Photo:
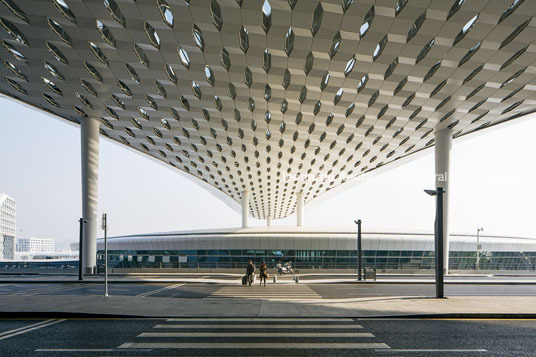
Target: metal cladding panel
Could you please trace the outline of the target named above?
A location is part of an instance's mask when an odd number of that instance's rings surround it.
[[[207,241],[208,249],[220,250],[223,249],[228,249],[226,242],[224,241],[223,237],[213,236],[209,236],[208,240]]]
[[[408,251],[412,250],[410,248],[410,241],[407,239],[402,239],[402,246],[401,250],[404,251]]]
[[[310,236],[305,236],[307,237],[302,238],[303,242],[303,245],[306,247],[311,247],[313,246],[313,242],[314,238]]]
[[[326,237],[323,239],[327,240],[328,244],[328,249],[331,250],[336,250],[337,248],[337,243],[336,239],[338,238],[330,237]]]
[[[192,237],[186,237],[184,238],[185,242],[185,249],[188,250],[192,250],[199,249],[199,245],[198,240]]]
[[[380,239],[378,238],[373,238],[375,239],[370,239],[369,244],[369,248],[367,249],[374,250],[379,250],[380,246]]]
[[[184,239],[183,239],[180,237],[176,237],[175,242],[175,249],[178,250],[185,250],[185,244]]]
[[[379,238],[379,250],[387,250],[387,246],[388,240],[384,238]]]
[[[454,1],[345,1],[344,12],[340,2],[298,1],[294,7],[282,0],[248,1],[217,0],[160,2],[147,0],[109,2],[105,1],[14,0],[15,6],[0,6],[0,93],[77,124],[85,120],[100,120],[100,134],[141,152],[192,177],[232,205],[238,208],[245,188],[250,189],[250,214],[256,218],[284,218],[294,213],[297,194],[302,191],[306,204],[366,173],[388,165],[434,145],[434,131],[449,129],[455,139],[536,111],[535,58],[536,1],[501,0]]]
[[[269,247],[269,241],[274,238],[270,237],[265,237],[259,236],[258,238],[260,245],[260,249],[268,249]]]
[[[297,247],[299,246],[299,242],[298,244],[297,240],[296,236],[293,235],[287,239],[287,248],[288,250],[292,250],[297,249]]]
[[[209,248],[208,245],[207,238],[206,236],[204,237],[200,240],[199,241],[200,245],[200,249],[201,249],[205,250]]]
[[[284,237],[277,237],[277,247],[279,247],[279,249],[286,249],[285,245],[285,241],[288,239]]]
[[[174,250],[174,248],[173,239],[169,237],[166,237],[162,238],[162,249],[165,250]]]
[[[329,250],[329,239],[325,237],[322,236],[318,238],[319,248],[321,250]]]
[[[236,240],[237,244],[236,243],[235,249],[244,249],[248,248],[247,243],[248,243],[247,238],[243,236],[239,236]]]
[[[321,249],[321,245],[320,238],[316,236],[312,236],[312,250],[319,250]]]
[[[216,237],[211,236],[207,236],[206,241],[206,245],[209,250],[221,249],[221,247],[217,246],[216,242],[215,241]]]
[[[249,237],[249,241],[253,249],[261,249],[261,239],[259,236],[253,235]]]
[[[164,245],[164,238],[160,237],[157,240],[158,246],[160,250],[164,250],[166,249]]]
[[[151,236],[151,235],[109,238],[109,250],[197,250],[230,249],[297,250],[355,250],[357,238],[352,234],[304,232],[280,234],[268,233],[226,234],[215,234],[209,232],[205,235],[186,235],[176,234]],[[363,250],[434,250],[433,234],[421,235],[401,235],[385,233],[386,234],[363,234]],[[482,251],[521,251],[532,252],[536,251],[536,239],[530,239],[499,237],[481,237]],[[450,251],[476,251],[476,236],[451,235],[450,244]],[[98,249],[103,250],[103,241],[99,238]]]

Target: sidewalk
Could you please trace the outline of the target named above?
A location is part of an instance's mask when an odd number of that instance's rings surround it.
[[[84,317],[85,314],[115,317],[220,317],[228,316],[243,317],[349,317],[362,318],[385,317],[403,317],[502,318],[536,318],[536,299],[531,296],[513,297],[508,296],[454,297],[443,299],[416,297],[390,297],[331,300],[283,301],[275,299],[249,300],[237,298],[227,299],[182,299],[155,297],[116,296],[58,295],[52,296],[42,295],[40,296],[2,296],[2,302],[0,306],[0,317],[63,316]]]
[[[162,275],[154,274],[132,275],[115,275],[109,275],[109,282],[115,284],[165,283],[195,283],[212,284],[241,285],[241,275],[231,274],[218,274],[213,277],[201,276],[197,277],[193,274],[177,275]],[[356,276],[331,278],[315,278],[316,274],[298,275],[301,284],[435,284],[435,279],[431,276],[414,277],[397,275],[379,275],[376,280],[357,281]],[[28,275],[12,276],[0,275],[0,284],[27,284],[84,283],[104,282],[104,276],[86,276],[83,281],[78,280],[78,276],[74,275]],[[444,278],[445,284],[484,285],[536,285],[536,277],[497,277],[486,275],[449,275]],[[295,284],[294,276],[286,275],[277,278],[277,284]]]

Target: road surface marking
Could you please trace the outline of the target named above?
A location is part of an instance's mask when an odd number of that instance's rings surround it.
[[[118,349],[129,348],[172,349],[383,349],[387,349],[390,347],[383,343],[277,343],[261,342],[259,343],[125,343],[119,346]]]
[[[168,324],[163,325],[159,324],[153,328],[184,329],[198,329],[202,328],[221,329],[223,328],[228,329],[271,329],[275,328],[286,329],[330,329],[360,329],[363,327],[360,325],[351,325],[347,324],[343,325],[338,324],[328,325],[330,324],[322,325],[299,324],[291,325],[284,325],[276,324],[278,325],[256,324],[243,324],[235,325],[231,324],[209,325],[192,325],[188,324],[184,325]]]
[[[400,352],[414,353],[421,352],[425,353],[434,352],[442,353],[447,352],[457,352],[461,353],[474,352],[489,352],[485,349],[385,349],[387,350],[379,349],[374,350],[377,352],[391,352],[402,353]]]
[[[173,289],[184,285],[184,283],[178,283],[180,284],[175,284],[158,289],[143,293],[137,295],[134,297],[144,297],[159,293],[164,291]]]
[[[29,328],[47,323],[54,320],[43,320],[45,321],[40,321],[40,322],[14,329],[8,331],[4,331],[0,333],[0,336],[2,336],[14,333],[15,332]]]
[[[28,328],[24,329],[23,329],[13,333],[1,336],[0,340],[2,340],[16,336],[22,334],[38,329],[45,327],[49,327],[50,326],[67,320],[63,319],[61,320],[47,320],[47,323],[41,324],[37,326],[33,325],[35,327],[31,327],[32,325],[26,327]]]
[[[136,337],[271,337],[289,337],[288,332],[282,333],[274,333],[266,331],[262,332],[207,332],[195,333],[186,332],[188,333],[158,332],[146,332],[139,335]],[[333,338],[342,337],[365,338],[376,337],[371,333],[328,333],[324,332],[320,333],[297,333],[293,332],[291,337],[314,337],[318,338],[327,337],[335,337]]]
[[[218,321],[224,322],[233,321],[258,321],[262,322],[277,321],[285,321],[316,322],[342,322],[346,321],[350,322],[354,322],[355,320],[348,318],[290,318],[283,317],[279,318],[169,318],[165,320],[170,322],[185,321],[195,322]]]
[[[315,291],[305,285],[285,285],[261,287],[257,285],[248,287],[240,286],[231,286],[223,287],[208,295],[205,299],[231,298],[254,299],[272,299],[285,300],[308,299],[321,299],[322,297]]]
[[[10,294],[12,296],[33,296],[37,295],[50,293],[64,291],[79,289],[86,287],[93,287],[99,284],[93,283],[88,284],[86,283],[78,283],[73,285],[75,286],[69,285],[63,285],[63,284],[59,286],[55,285],[51,286],[46,286],[30,290],[21,291]]]
[[[56,349],[50,348],[46,348],[42,349],[36,349],[35,352],[112,352],[117,351],[117,349],[109,348],[68,348],[62,349],[58,348]],[[134,351],[139,352],[148,352],[152,350],[150,349],[137,349]],[[125,351],[129,351],[129,349],[122,349],[121,352]]]

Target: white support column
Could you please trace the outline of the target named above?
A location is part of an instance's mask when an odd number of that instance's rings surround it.
[[[271,226],[271,216],[269,213],[266,218],[266,222],[268,228],[269,227]]]
[[[99,153],[99,121],[91,118],[86,118],[81,120],[81,144],[82,198],[82,217],[87,223],[84,224],[83,237],[83,269],[85,274],[93,274],[96,270],[96,256],[97,214],[98,192],[98,175]]]
[[[445,267],[444,274],[448,274],[449,254],[449,227],[448,223],[449,207],[449,199],[450,192],[449,188],[450,172],[450,151],[452,144],[452,137],[450,129],[444,129],[435,132],[435,188],[440,187],[444,188],[443,201],[443,243],[444,261]]]
[[[299,227],[303,226],[303,218],[304,214],[303,207],[304,203],[303,192],[298,192],[296,196],[296,206],[297,204],[296,210],[297,222],[297,226]]]
[[[248,226],[248,221],[249,201],[249,192],[245,189],[242,193],[242,228],[247,228]]]

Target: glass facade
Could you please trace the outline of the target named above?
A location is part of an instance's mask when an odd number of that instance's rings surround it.
[[[291,262],[294,269],[355,269],[357,264],[357,254],[355,250],[350,251],[344,250],[183,250],[179,251],[167,250],[129,250],[123,251],[109,250],[109,267],[114,268],[228,268],[245,268],[250,259],[258,265],[264,260],[267,264],[269,269],[273,269],[278,262]],[[367,268],[386,269],[434,269],[434,251],[363,250],[363,266]],[[536,252],[500,252],[480,252],[479,270],[536,270]],[[449,268],[453,270],[471,270],[476,268],[476,252],[450,251]],[[98,265],[104,265],[104,251],[98,250]]]

